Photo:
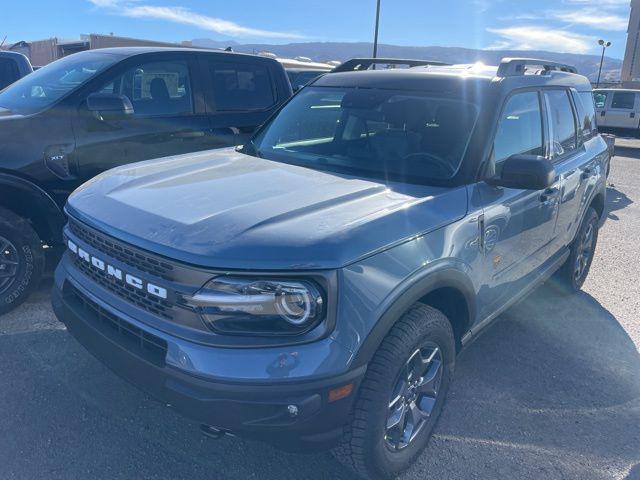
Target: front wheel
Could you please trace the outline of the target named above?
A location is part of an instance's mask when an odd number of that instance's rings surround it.
[[[16,307],[25,300],[38,283],[41,277],[44,267],[44,255],[40,239],[27,220],[16,215],[6,209],[0,208],[0,315],[9,311]]]
[[[397,322],[385,338],[368,367],[349,423],[346,427],[341,444],[333,452],[336,458],[364,478],[381,479],[394,478],[409,467],[426,446],[442,410],[453,373],[455,360],[455,343],[451,324],[440,311],[422,304],[416,304]]]

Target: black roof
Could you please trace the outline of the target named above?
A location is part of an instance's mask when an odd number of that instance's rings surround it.
[[[315,86],[338,87],[381,88],[404,90],[442,90],[446,88],[455,89],[481,90],[492,84],[497,84],[499,88],[509,91],[518,88],[541,86],[554,86],[573,87],[580,91],[591,90],[590,80],[583,76],[570,71],[556,70],[517,72],[513,74],[503,75],[504,67],[478,65],[423,66],[408,68],[377,70],[369,70],[335,73],[324,75],[313,83]]]
[[[137,55],[153,53],[171,52],[184,53],[198,53],[211,54],[225,56],[243,56],[270,62],[275,62],[276,60],[266,57],[243,53],[228,51],[217,49],[208,49],[188,47],[179,47],[181,46],[171,47],[140,46],[138,47],[115,47],[86,50],[73,55],[80,55],[92,53],[102,53],[116,55],[126,58]]]

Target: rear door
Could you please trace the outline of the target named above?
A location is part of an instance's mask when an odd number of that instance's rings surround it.
[[[586,193],[589,183],[596,178],[598,161],[593,153],[592,142],[596,141],[597,131],[595,124],[595,115],[590,92],[579,92],[572,90],[569,94],[570,102],[566,101],[563,90],[547,90],[545,94],[552,139],[554,139],[552,157],[557,172],[563,180],[561,192],[557,227],[558,235],[555,248],[561,248],[571,242],[579,226],[586,204]],[[573,131],[569,131],[569,109],[574,115],[575,121]]]
[[[195,56],[178,52],[135,56],[126,60],[117,68],[104,76],[85,92],[74,121],[74,129],[76,133],[76,148],[74,156],[83,179],[90,178],[107,169],[132,162],[196,151],[208,148],[207,140],[209,125],[204,103],[200,70]],[[134,114],[122,120],[106,121],[86,110],[86,97],[94,92],[120,94],[128,97],[134,108]]]
[[[609,95],[611,99],[605,115],[606,119],[605,126],[615,128],[622,128],[633,129],[638,128],[640,118],[638,118],[637,111],[637,96],[635,92],[631,91],[612,91]]]
[[[551,142],[551,159],[561,182],[557,228],[557,236],[553,246],[553,250],[558,250],[569,243],[581,215],[581,204],[583,200],[586,182],[592,173],[594,159],[589,157],[585,144],[586,135],[593,136],[589,120],[589,131],[585,133],[583,125],[586,113],[582,102],[574,103],[574,97],[578,93],[565,89],[549,89],[544,91],[545,105],[547,112],[549,135]]]
[[[278,77],[269,64],[249,57],[225,55],[202,55],[201,60],[207,77],[206,99],[211,131],[211,145],[217,147],[233,146],[245,143],[258,127],[268,119],[284,99],[280,97],[277,82]]]

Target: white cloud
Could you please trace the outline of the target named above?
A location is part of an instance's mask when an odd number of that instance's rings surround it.
[[[558,29],[552,29],[536,26],[516,26],[518,27],[498,28],[489,28],[486,30],[497,35],[501,38],[489,48],[496,49],[496,45],[503,49],[505,48],[519,50],[545,50],[576,53],[586,53],[594,46],[594,38],[589,36],[574,33]]]
[[[266,30],[248,27],[229,21],[196,13],[187,8],[176,6],[157,6],[138,3],[137,0],[87,0],[95,6],[106,10],[111,14],[133,18],[154,19],[193,26],[202,30],[206,30],[233,37],[271,38],[288,39],[300,39],[305,37],[295,33]]]
[[[606,6],[610,6],[617,7],[615,6],[623,7],[623,6],[628,8],[630,4],[630,0],[564,0],[565,3],[571,4],[588,5],[592,5],[600,7]]]
[[[586,8],[576,11],[551,11],[547,13],[550,18],[571,24],[577,24],[584,25],[601,30],[626,31],[628,24],[628,17],[607,12],[601,9],[591,8]]]

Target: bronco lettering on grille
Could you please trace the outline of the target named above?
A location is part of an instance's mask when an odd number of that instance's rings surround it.
[[[140,278],[123,271],[109,264],[103,260],[90,254],[72,241],[68,239],[67,246],[71,252],[86,262],[94,268],[103,272],[108,276],[127,284],[137,289],[146,291],[149,294],[162,299],[167,299],[167,290],[164,288],[145,281]]]

